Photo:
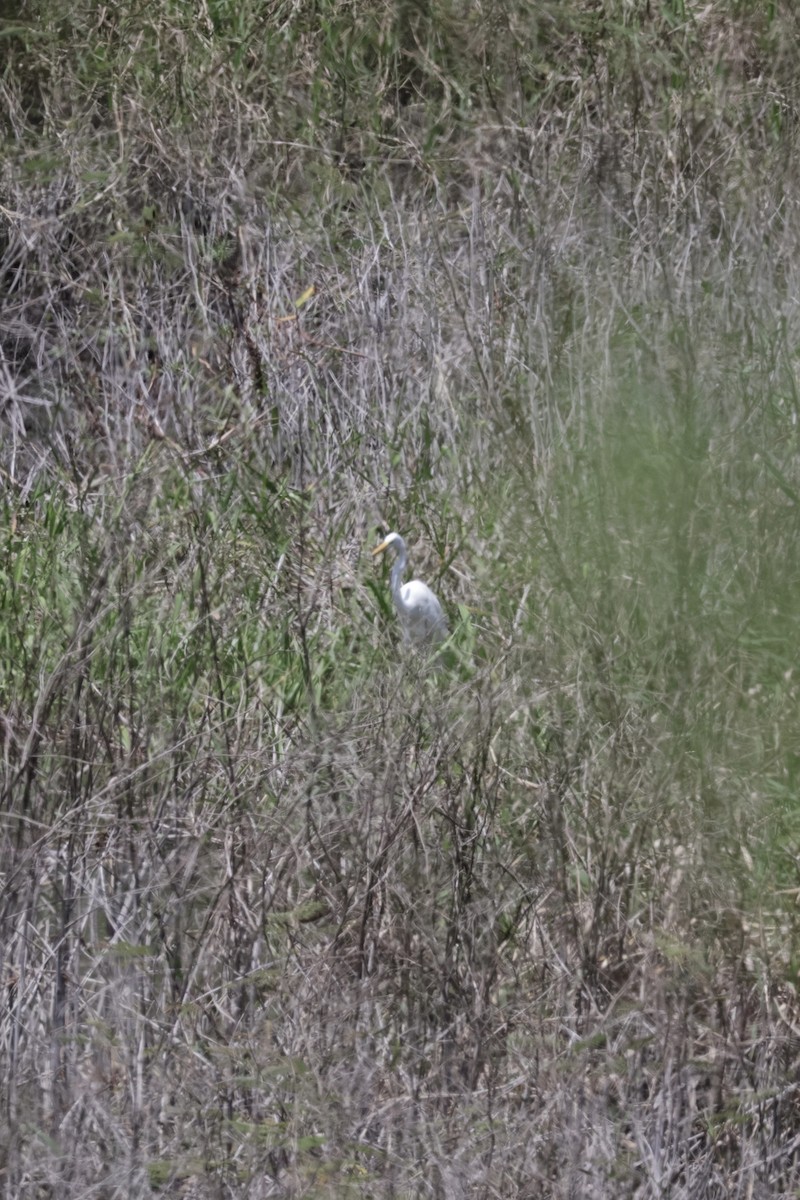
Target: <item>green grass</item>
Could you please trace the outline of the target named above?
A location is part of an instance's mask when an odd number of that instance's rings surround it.
[[[0,1164],[5,1194],[263,1196],[617,1196],[794,1194],[798,867],[798,327],[795,15],[776,4],[349,5],[78,6],[66,14],[45,2],[20,8],[4,33],[0,347],[4,397],[0,418],[0,981]],[[438,658],[403,651],[384,569],[369,555],[380,527],[408,537],[412,571],[443,599],[452,635]]]

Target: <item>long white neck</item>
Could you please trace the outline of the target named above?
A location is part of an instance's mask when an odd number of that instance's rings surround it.
[[[398,540],[395,544],[397,553],[396,558],[391,570],[390,579],[390,586],[395,605],[399,611],[405,611],[405,606],[401,595],[402,579],[407,563],[407,551],[403,540]]]

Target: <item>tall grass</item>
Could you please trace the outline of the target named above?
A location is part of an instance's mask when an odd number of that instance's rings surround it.
[[[797,229],[795,15],[779,5],[333,5],[77,6],[66,14],[45,3],[19,6],[7,31],[0,245],[3,517],[0,535],[0,981],[0,1176],[5,1196],[712,1196],[794,1194],[797,1180],[797,682]],[[403,652],[383,575],[368,554],[379,526],[408,536],[413,570],[443,598],[454,635],[439,661]]]

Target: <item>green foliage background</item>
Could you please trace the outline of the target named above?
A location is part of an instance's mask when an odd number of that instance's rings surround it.
[[[44,1],[0,7],[2,158],[0,169],[0,981],[0,1176],[5,1196],[786,1196],[797,1194],[798,603],[798,20],[790,3],[566,3],[76,3],[67,9]],[[413,568],[444,600],[453,635],[439,660],[402,652],[384,574],[368,555],[380,527],[409,537]]]

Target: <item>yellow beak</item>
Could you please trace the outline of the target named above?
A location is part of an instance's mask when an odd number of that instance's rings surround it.
[[[383,541],[376,547],[371,552],[374,557],[386,550],[387,546],[387,542]]]

